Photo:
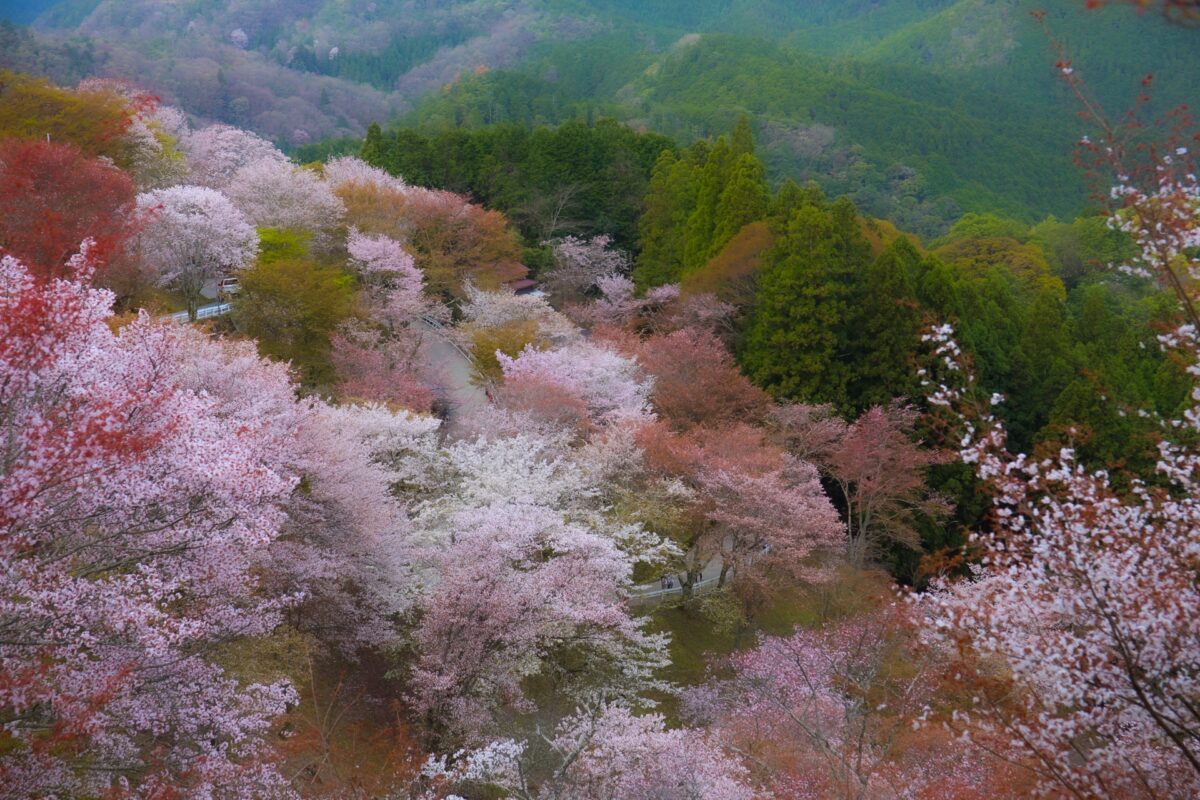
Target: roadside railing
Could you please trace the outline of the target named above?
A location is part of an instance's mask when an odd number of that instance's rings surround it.
[[[682,585],[676,585],[670,588],[648,589],[636,586],[629,599],[635,604],[653,601],[676,595],[682,596],[684,589]],[[717,589],[720,584],[720,576],[718,575],[697,582],[692,585],[692,594],[697,596]]]
[[[197,311],[197,321],[223,315],[229,313],[232,307],[231,303],[218,303],[199,308]],[[183,311],[170,314],[167,317],[173,321],[182,322],[187,322],[189,318],[188,311]]]

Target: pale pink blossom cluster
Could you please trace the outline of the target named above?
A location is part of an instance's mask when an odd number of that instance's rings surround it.
[[[1177,273],[1193,280],[1200,279],[1200,258],[1195,254],[1200,245],[1200,226],[1196,221],[1200,214],[1200,182],[1191,170],[1190,153],[1187,147],[1176,147],[1173,152],[1161,155],[1155,164],[1152,185],[1148,187],[1126,175],[1117,175],[1119,182],[1111,191],[1112,200],[1120,207],[1109,218],[1110,226],[1129,234],[1140,251],[1135,263],[1122,266],[1122,270],[1145,277],[1167,278]]]
[[[351,156],[343,156],[329,160],[323,168],[326,183],[335,191],[343,187],[356,184],[364,186],[371,186],[405,195],[410,187],[401,179],[393,176],[381,169],[369,165],[361,159]]]
[[[610,276],[625,275],[630,271],[631,263],[627,254],[611,248],[611,238],[603,234],[589,239],[568,236],[545,244],[550,244],[556,264],[544,280],[547,289],[558,302],[577,302],[601,280]]]
[[[138,208],[144,220],[136,245],[138,252],[160,284],[176,288],[185,296],[189,311],[194,314],[205,286],[230,272],[246,266],[257,256],[259,245],[258,233],[231,202],[220,192],[201,186],[175,186],[138,195]]]
[[[578,658],[592,662],[586,673],[594,682],[597,671],[607,674],[608,692],[619,692],[623,686],[634,693],[656,685],[650,675],[664,664],[664,637],[645,633],[623,605],[631,573],[631,561],[612,540],[596,531],[563,520],[561,513],[546,507],[517,502],[500,502],[459,513],[452,519],[453,542],[432,552],[430,565],[436,574],[415,638],[420,654],[413,671],[413,702],[429,729],[463,740],[477,741],[493,728],[500,710],[533,710],[521,681],[534,675],[555,675],[561,690],[571,693],[571,683],[580,677],[560,669],[553,655],[566,645],[578,648]],[[591,680],[574,687],[577,692],[594,691]]]
[[[762,640],[756,648],[734,655],[711,682],[684,692],[684,710],[690,719],[711,729],[714,735],[738,750],[760,752],[768,761],[763,766],[767,783],[776,795],[807,800],[844,796],[846,786],[854,797],[914,800],[935,797],[979,797],[990,783],[986,754],[942,740],[934,754],[924,747],[913,725],[924,717],[936,684],[927,666],[918,660],[905,662],[907,630],[885,611]]]
[[[703,732],[691,729],[668,729],[661,715],[635,715],[626,705],[598,703],[581,709],[561,722],[552,736],[544,736],[538,746],[549,749],[549,757],[537,758],[528,743],[503,739],[462,755],[452,768],[442,759],[431,759],[424,767],[426,777],[451,784],[484,783],[503,788],[509,796],[526,800],[546,800],[569,797],[578,800],[607,800],[618,797],[624,800],[749,800],[757,795],[748,786],[746,768],[728,755]],[[540,768],[549,774],[540,784],[530,778]]]
[[[428,311],[431,306],[424,293],[424,278],[413,258],[399,242],[384,236],[366,236],[352,227],[347,243],[352,265],[357,268],[366,287],[372,318],[394,332]]]
[[[1010,755],[1033,761],[1048,792],[1059,788],[1094,797],[1183,797],[1200,793],[1200,723],[1194,710],[1200,693],[1200,590],[1195,579],[1196,556],[1200,551],[1200,495],[1196,484],[1200,455],[1192,446],[1164,441],[1160,446],[1159,473],[1173,485],[1166,489],[1135,481],[1128,491],[1117,492],[1105,472],[1086,470],[1066,447],[1053,457],[1039,459],[1008,453],[1003,425],[986,412],[967,422],[960,454],[993,489],[997,532],[974,537],[984,554],[971,582],[944,583],[924,600],[933,626],[931,637],[989,671],[1000,668],[1010,673],[1015,692],[977,691],[972,708],[955,716],[958,726],[1005,743]],[[935,401],[961,411],[974,392],[974,378],[958,358],[950,326],[940,326],[928,336],[948,374],[934,385]],[[1175,338],[1193,358],[1197,348],[1189,332]],[[1184,426],[1196,431],[1193,412]]]
[[[312,171],[269,156],[247,164],[236,171],[223,191],[228,198],[242,213],[250,223],[258,227],[305,230],[320,235],[329,233],[340,224],[345,212],[342,203],[329,186]]]
[[[252,560],[278,537],[295,479],[281,461],[280,445],[294,435],[291,418],[231,419],[220,399],[181,383],[190,349],[180,329],[140,318],[115,335],[108,327],[112,295],[69,280],[37,285],[21,264],[7,257],[0,262],[0,403],[6,450],[0,480],[0,675],[0,707],[11,743],[0,757],[0,785],[20,796],[100,795],[113,792],[153,798],[168,790],[231,798],[287,795],[286,783],[260,759],[272,718],[296,698],[286,683],[243,683],[209,658],[219,643],[267,632],[275,625],[287,599],[267,600],[257,594]],[[287,391],[283,372],[260,369],[256,378],[270,391]]]
[[[179,144],[185,154],[192,181],[199,185],[215,189],[223,189],[228,186],[240,169],[256,162],[267,160],[282,164],[289,163],[287,157],[270,142],[251,132],[225,124],[214,124],[186,135]]]
[[[506,384],[531,383],[559,388],[582,401],[596,422],[602,425],[618,421],[647,420],[653,417],[649,399],[652,382],[641,373],[636,362],[602,345],[580,339],[558,348],[542,351],[529,346],[514,358],[498,352],[497,357],[503,370]]]
[[[569,308],[571,315],[585,325],[602,325],[623,326],[630,323],[641,315],[657,311],[679,299],[680,291],[678,284],[669,284],[653,288],[641,297],[636,296],[634,282],[622,274],[607,274],[594,281],[601,297],[589,304]]]
[[[484,291],[468,284],[465,288],[467,302],[461,308],[466,326],[478,328],[495,328],[518,322],[532,322],[536,324],[540,335],[549,338],[568,338],[578,334],[578,329],[568,318],[553,309],[542,296],[534,294],[517,294],[510,290]]]

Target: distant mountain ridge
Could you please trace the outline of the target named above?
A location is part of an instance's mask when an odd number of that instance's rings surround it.
[[[1055,54],[1028,12],[1047,4],[1049,25],[1107,104],[1119,107],[1133,98],[1147,63],[1157,72],[1160,106],[1199,102],[1200,49],[1196,35],[1122,9],[1085,13],[1082,0],[844,0],[661,0],[383,0],[349,3],[332,0],[270,0],[230,3],[213,0],[59,0],[39,15],[34,35],[0,48],[0,65],[43,71],[62,81],[93,73],[131,77],[203,119],[229,121],[293,146],[326,138],[362,135],[368,123],[397,118],[424,126],[555,122],[574,117],[611,116],[684,138],[719,134],[742,112],[753,116],[773,173],[816,178],[837,191],[850,192],[868,210],[929,233],[962,210],[997,209],[1015,215],[1070,214],[1085,196],[1069,164],[1068,152],[1078,132],[1070,102],[1054,75]]]

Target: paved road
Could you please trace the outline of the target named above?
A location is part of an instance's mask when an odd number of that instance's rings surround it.
[[[674,580],[674,587],[670,589],[663,589],[659,580],[636,585],[632,588],[630,600],[633,605],[643,605],[662,601],[682,596],[681,574],[677,573],[672,573]],[[718,555],[708,562],[702,570],[701,579],[692,588],[697,595],[716,589],[723,564],[723,560]]]
[[[483,388],[472,382],[474,367],[468,357],[451,342],[442,328],[423,320],[417,320],[417,327],[423,331],[420,351],[425,380],[435,386],[440,397],[447,404],[447,414],[443,430],[447,439],[461,438],[477,431],[476,421],[489,402]]]

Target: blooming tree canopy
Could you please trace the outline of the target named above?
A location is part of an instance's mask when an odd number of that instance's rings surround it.
[[[345,208],[329,187],[312,171],[272,157],[267,157],[249,163],[236,170],[223,192],[242,213],[250,223],[258,227],[307,230],[317,233],[327,233],[339,224]]]
[[[746,769],[702,732],[690,729],[667,729],[662,715],[635,715],[625,704],[601,704],[582,708],[560,723],[554,735],[540,743],[551,751],[545,763],[532,754],[528,743],[502,739],[467,755],[450,768],[443,759],[430,761],[425,768],[426,775],[453,783],[488,784],[503,788],[510,796],[524,800],[571,798],[581,800],[606,800],[617,797],[627,800],[749,800],[755,795],[748,785]],[[549,774],[540,784],[530,779],[541,771]]]
[[[556,264],[543,282],[558,302],[577,302],[583,299],[585,293],[595,287],[600,280],[609,276],[627,274],[632,266],[627,254],[610,248],[612,238],[602,235],[588,239],[569,236],[550,242]]]
[[[597,423],[601,425],[621,420],[651,418],[649,398],[652,383],[643,377],[636,362],[606,347],[580,339],[558,348],[544,351],[528,347],[514,358],[498,353],[506,384],[529,384],[560,389],[566,395],[576,397],[584,403]]]
[[[398,242],[385,236],[367,236],[352,228],[347,243],[352,264],[357,268],[367,289],[372,318],[394,331],[427,311],[430,305],[423,294],[424,280],[422,273],[416,268],[414,259]]]
[[[1176,492],[1135,482],[1130,494],[1116,492],[1105,472],[1090,472],[1077,463],[1070,448],[1042,460],[1007,453],[1003,426],[988,413],[981,422],[968,422],[961,455],[993,489],[998,531],[975,538],[985,555],[971,582],[944,584],[926,601],[934,628],[929,637],[959,654],[956,672],[970,682],[975,703],[956,721],[989,747],[1004,746],[1013,757],[1033,760],[1047,788],[1061,785],[1093,797],[1174,797],[1200,792],[1200,755],[1195,744],[1200,731],[1194,709],[1200,690],[1200,623],[1193,612],[1200,600],[1192,553],[1200,544],[1200,496],[1195,482],[1200,452],[1163,441],[1158,471],[1177,488]],[[960,381],[934,390],[931,403],[960,408],[974,387],[948,325],[930,332],[938,360]],[[1187,328],[1173,342],[1195,353],[1193,333]],[[1008,675],[997,678],[987,666],[990,659],[1001,659]],[[1200,417],[1190,409],[1188,427]]]
[[[557,664],[550,656],[560,647],[573,646],[581,651],[573,666],[587,675],[560,673],[559,682],[577,682],[580,691],[594,691],[598,680],[613,692],[629,686],[636,691],[652,685],[651,672],[662,664],[662,637],[645,634],[622,606],[633,564],[611,539],[564,521],[559,513],[541,506],[503,502],[459,513],[453,521],[454,537],[450,546],[432,551],[430,564],[438,579],[428,588],[415,640],[421,654],[413,671],[414,702],[431,729],[451,738],[478,737],[492,726],[495,713],[506,707],[525,711],[531,707],[520,681]]]
[[[187,134],[181,143],[189,167],[191,180],[198,185],[216,189],[223,189],[229,185],[239,170],[254,163],[267,160],[282,164],[289,163],[287,157],[272,144],[258,135],[242,129],[222,124],[215,124]]]
[[[116,334],[107,326],[112,295],[71,280],[36,284],[23,264],[7,257],[0,261],[0,394],[6,450],[0,473],[0,670],[0,710],[8,742],[0,755],[0,785],[20,796],[74,796],[126,792],[142,798],[178,791],[223,798],[285,795],[283,779],[261,760],[271,718],[295,697],[286,683],[244,683],[208,658],[213,646],[271,630],[282,606],[257,595],[252,559],[278,537],[294,479],[281,460],[280,443],[295,435],[288,418],[254,417],[232,424],[219,401],[178,381],[189,369],[185,332],[141,318]],[[285,374],[259,367],[255,379],[273,392]],[[70,264],[73,276],[86,280],[92,267],[82,255]]]
[[[158,277],[160,283],[177,287],[186,297],[190,317],[194,319],[204,285],[229,271],[243,267],[257,255],[259,245],[257,232],[225,196],[214,190],[198,186],[178,186],[144,193],[137,197],[138,206],[145,218],[138,240],[141,256]]]

